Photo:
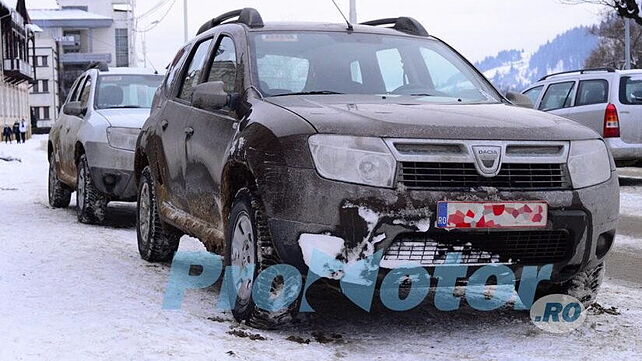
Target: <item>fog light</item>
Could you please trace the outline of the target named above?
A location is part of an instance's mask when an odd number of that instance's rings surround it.
[[[615,233],[613,232],[604,233],[598,237],[596,247],[596,255],[599,259],[605,256],[611,248],[614,239]]]

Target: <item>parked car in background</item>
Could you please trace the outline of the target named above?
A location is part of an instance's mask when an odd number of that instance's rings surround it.
[[[546,76],[523,92],[532,102],[537,109],[568,118],[586,126],[598,132],[605,140],[618,165],[632,165],[642,160],[642,70],[633,70],[625,71],[608,68],[600,68],[565,72],[553,74]]]
[[[98,63],[80,76],[75,82],[55,124],[50,131],[48,144],[49,170],[49,202],[51,206],[58,208],[69,206],[72,192],[76,191],[78,221],[85,223],[98,223],[104,220],[106,206],[109,201],[134,201],[136,197],[136,186],[133,179],[135,143],[142,125],[148,117],[154,94],[164,77],[150,70],[130,68],[114,68],[110,69]]]
[[[551,281],[540,285],[539,294],[562,293],[573,295],[587,305],[594,302],[604,271],[603,261],[612,247],[619,210],[619,188],[614,164],[599,134],[568,119],[511,105],[463,56],[425,30],[416,20],[406,17],[377,20],[361,24],[264,23],[256,9],[242,9],[214,19],[203,26],[196,37],[178,52],[155,99],[150,117],[144,125],[136,147],[135,175],[139,188],[137,229],[140,257],[151,262],[171,260],[184,233],[199,238],[211,252],[223,255],[227,266],[254,267],[255,276],[275,264],[284,263],[335,281],[344,279],[341,265],[347,267],[383,251],[382,270],[411,265],[431,270],[444,263],[449,252],[462,252],[471,270],[491,263],[511,266],[518,276],[525,265],[553,265]],[[270,327],[288,320],[297,307],[294,303],[272,313],[256,307],[251,294],[257,290],[276,297],[285,280],[253,285],[253,278],[240,280],[236,302],[232,302],[234,318],[255,326]],[[332,258],[329,262],[316,263],[314,253],[320,251]]]

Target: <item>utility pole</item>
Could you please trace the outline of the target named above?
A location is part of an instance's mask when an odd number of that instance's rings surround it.
[[[188,9],[187,0],[184,0],[184,25],[184,43],[187,43],[189,39],[188,28]]]
[[[350,23],[355,24],[357,23],[357,17],[356,4],[356,0],[350,0],[350,6],[349,19]]]
[[[625,22],[625,69],[630,71],[631,67],[631,19],[626,17]]]

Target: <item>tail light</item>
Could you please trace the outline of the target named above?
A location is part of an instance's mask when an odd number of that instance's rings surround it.
[[[604,120],[604,138],[611,138],[620,137],[620,128],[618,115],[617,110],[614,104],[609,104],[606,109]]]

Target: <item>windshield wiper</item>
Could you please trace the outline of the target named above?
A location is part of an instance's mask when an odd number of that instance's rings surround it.
[[[288,93],[273,95],[273,97],[289,96],[302,95],[338,95],[345,94],[339,92],[323,90],[319,90],[321,91],[316,91],[298,92]]]
[[[109,105],[111,106],[107,106],[104,108],[111,109],[136,109],[143,108],[142,106],[136,105]]]

